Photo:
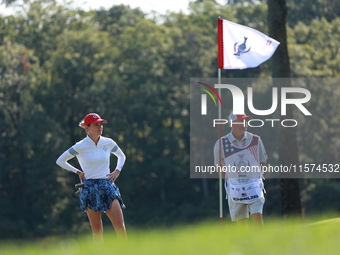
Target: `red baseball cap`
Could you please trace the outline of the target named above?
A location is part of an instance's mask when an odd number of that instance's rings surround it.
[[[252,117],[244,114],[233,114],[233,112],[231,112],[231,114],[229,116],[229,123],[233,122],[231,121],[241,120],[248,119],[252,119]]]
[[[85,116],[84,121],[84,126],[86,126],[90,124],[95,124],[101,122],[105,124],[107,123],[107,121],[101,118],[98,114],[94,113],[89,113],[89,114]]]

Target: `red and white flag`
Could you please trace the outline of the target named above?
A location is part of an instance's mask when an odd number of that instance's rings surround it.
[[[270,58],[273,54],[280,43],[277,41],[258,31],[248,27],[244,26],[222,19],[218,19],[218,68],[227,69],[238,69],[253,68],[258,66]]]

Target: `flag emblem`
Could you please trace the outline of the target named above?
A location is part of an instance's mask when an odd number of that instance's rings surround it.
[[[240,56],[242,54],[249,52],[251,48],[249,46],[248,50],[246,44],[248,38],[246,37],[244,37],[244,41],[241,45],[240,42],[236,42],[234,45],[234,55],[236,56]]]
[[[280,43],[277,41],[258,31],[249,27],[244,26],[222,19],[218,19],[218,68],[227,69],[240,69],[253,68],[258,66],[270,58],[274,53]]]

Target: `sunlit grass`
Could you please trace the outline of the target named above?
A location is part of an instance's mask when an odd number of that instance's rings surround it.
[[[240,229],[234,224],[226,221],[221,228],[218,221],[199,224],[149,230],[128,230],[128,241],[117,240],[113,233],[105,233],[103,245],[94,243],[90,235],[82,236],[75,238],[60,238],[30,242],[18,243],[0,243],[0,254],[18,254],[22,255],[29,254],[63,254],[89,254],[93,255],[114,254],[172,254],[214,255],[219,254],[227,255],[256,254],[296,254],[300,255],[305,254],[340,254],[340,218],[318,220],[312,219],[302,221],[267,220],[264,229],[253,228],[250,223],[248,229]]]

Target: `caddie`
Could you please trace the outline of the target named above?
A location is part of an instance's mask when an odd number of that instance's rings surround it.
[[[253,117],[242,114],[240,115],[231,113],[229,116],[229,126],[232,128],[230,133],[222,137],[215,143],[214,150],[214,157],[215,165],[222,167],[223,171],[222,175],[225,181],[226,196],[228,201],[229,210],[232,221],[237,221],[238,225],[246,225],[250,214],[255,225],[263,225],[263,219],[262,215],[264,202],[265,202],[264,193],[265,192],[263,182],[262,166],[266,165],[267,155],[264,146],[260,137],[247,131],[247,122]]]

